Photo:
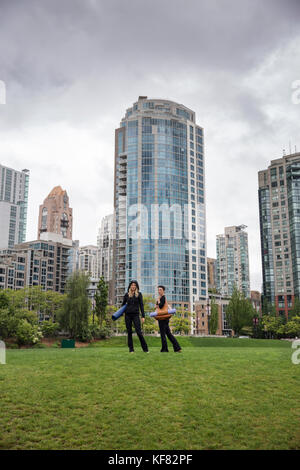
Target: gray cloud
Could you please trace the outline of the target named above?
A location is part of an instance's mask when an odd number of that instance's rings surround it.
[[[257,195],[257,171],[267,166],[270,160],[280,156],[290,140],[299,146],[299,106],[291,105],[291,82],[299,78],[299,26],[300,2],[296,0],[214,0],[155,0],[150,2],[141,0],[56,0],[16,2],[1,0],[0,33],[0,79],[5,81],[7,89],[7,105],[0,107],[0,162],[16,168],[30,167],[31,173],[28,238],[35,238],[38,206],[54,185],[60,184],[67,189],[74,208],[74,235],[83,243],[95,243],[98,220],[112,208],[113,192],[113,158],[114,132],[126,110],[140,94],[178,101],[196,110],[198,123],[205,127],[206,145],[206,165],[208,256],[215,256],[215,235],[222,232],[225,225],[244,223],[248,226],[253,287],[260,288],[260,249]]]

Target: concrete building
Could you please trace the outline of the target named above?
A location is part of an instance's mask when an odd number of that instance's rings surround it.
[[[100,267],[100,276],[103,276],[109,287],[109,303],[113,303],[113,286],[112,282],[113,274],[113,253],[114,231],[114,218],[113,214],[106,216],[102,219],[97,238],[97,243],[99,251]]]
[[[268,301],[275,304],[277,313],[287,317],[288,313],[294,302],[294,296],[300,297],[300,192],[300,153],[294,153],[271,161],[271,163],[267,169],[258,172],[258,190],[261,244],[263,283],[263,297]]]
[[[79,269],[85,272],[91,276],[91,278],[97,279],[99,282],[100,274],[100,253],[98,247],[93,245],[88,245],[83,247],[80,247],[79,252],[79,256],[78,265]]]
[[[250,298],[250,285],[249,266],[248,243],[248,234],[243,230],[247,227],[244,225],[236,226],[225,227],[225,234],[220,234],[216,237],[217,265],[217,289],[223,296],[231,296],[233,291],[234,283],[240,291],[244,293],[245,297]]]
[[[207,273],[208,285],[208,289],[217,289],[217,276],[216,259],[212,258],[207,258]]]
[[[141,97],[127,111],[115,133],[115,167],[114,200],[116,227],[114,246],[114,268],[113,272],[114,302],[119,306],[130,279],[138,279],[143,294],[156,295],[158,284],[164,284],[167,298],[173,305],[193,311],[195,303],[200,299],[205,301],[207,296],[206,233],[204,150],[204,141],[203,128],[196,124],[195,112],[182,105],[171,101]]]
[[[104,277],[105,281],[108,282],[112,280],[113,264],[113,251],[114,229],[114,219],[113,214],[104,217],[101,222],[101,225],[99,229],[97,240],[97,245],[99,250],[100,262],[100,275]]]
[[[226,310],[228,303],[229,305],[230,298],[222,295],[213,293],[209,293],[208,301],[204,302],[196,302],[195,308],[196,318],[196,328],[195,333],[199,335],[208,335],[210,330],[210,326],[211,304],[213,298],[218,307],[218,327],[215,335],[222,336],[232,336],[232,331],[227,322],[226,317]]]
[[[29,181],[29,170],[25,169],[21,171],[17,171],[13,169],[0,165],[0,242],[0,249],[12,248],[16,244],[24,242],[26,238],[27,212]]]
[[[69,250],[68,265],[68,275],[70,275],[75,271],[79,269],[79,254],[80,250],[79,245],[79,240],[74,240],[73,242],[72,240],[72,245]]]
[[[261,297],[261,293],[257,291],[253,291],[251,290],[250,298],[252,306],[256,311],[259,316],[261,316],[262,312]]]
[[[72,208],[69,207],[69,198],[66,191],[61,188],[61,186],[55,186],[39,208],[38,231],[38,239],[41,239],[41,233],[47,232],[62,235],[64,239],[72,240],[72,225],[73,221]]]
[[[18,244],[12,249],[0,251],[0,288],[4,288],[19,289],[28,286],[41,286],[45,290],[53,290],[64,294],[68,271],[68,252],[70,246],[63,243],[63,238],[61,241],[39,240]]]

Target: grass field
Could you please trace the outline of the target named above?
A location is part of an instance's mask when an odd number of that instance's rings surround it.
[[[136,343],[135,354],[128,354],[125,336],[93,344],[87,348],[69,349],[45,349],[7,350],[7,365],[0,365],[0,397],[1,401],[0,424],[0,449],[108,449],[115,450],[152,449],[156,450],[231,449],[300,449],[300,365],[294,365],[291,361],[291,344],[285,341],[218,338],[179,338],[184,352],[175,355],[170,347],[170,354],[160,354],[160,338],[147,338],[151,354],[144,354]]]

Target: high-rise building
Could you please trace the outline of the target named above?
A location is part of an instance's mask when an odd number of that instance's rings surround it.
[[[248,234],[243,230],[247,227],[244,225],[236,226],[225,227],[225,234],[219,234],[216,238],[217,264],[217,289],[220,294],[224,296],[230,296],[232,295],[234,284],[248,299],[250,296],[249,257],[248,252]]]
[[[109,289],[108,295],[110,304],[113,300],[112,284],[113,272],[113,253],[114,231],[114,218],[113,214],[110,215],[106,216],[102,219],[97,238],[97,243],[99,251],[100,271],[100,276],[103,276],[105,281],[108,283]]]
[[[103,276],[105,281],[108,282],[112,280],[113,262],[113,243],[114,235],[113,214],[106,216],[102,219],[97,238],[97,244],[99,249],[100,255],[100,276]]]
[[[99,280],[100,276],[100,263],[99,250],[97,246],[92,245],[88,245],[83,247],[80,247],[79,252],[79,258],[78,262],[79,266],[79,270],[83,271],[90,275],[90,277],[94,279]]]
[[[271,163],[267,169],[258,172],[258,179],[259,187],[258,191],[262,262],[263,286],[263,298],[274,304],[278,314],[287,316],[294,301],[294,296],[300,297],[300,153],[294,153],[271,161]]]
[[[66,244],[62,236],[59,240],[38,240],[15,245],[13,249],[3,250],[0,251],[0,288],[20,289],[29,286],[40,286],[45,290],[53,290],[64,294],[68,271],[68,254],[70,246],[70,241]]]
[[[7,167],[0,165],[0,242],[0,249],[12,248],[15,244],[24,242],[26,237],[27,211],[29,180],[29,170],[25,169],[21,171],[17,171]]]
[[[42,233],[47,232],[61,235],[67,239],[72,240],[72,223],[73,221],[72,210],[69,206],[69,198],[66,191],[61,188],[61,186],[55,186],[39,208],[38,231],[38,239],[40,239]]]
[[[79,269],[79,250],[80,252],[79,244],[79,240],[73,240],[72,242],[72,246],[70,247],[69,254],[69,260],[68,265],[69,263],[69,268],[68,275],[70,275],[75,271]]]
[[[144,294],[157,295],[157,284],[163,284],[166,288],[167,299],[174,305],[193,310],[195,301],[207,298],[206,261],[206,222],[204,184],[204,143],[203,128],[197,125],[195,112],[184,106],[168,100],[150,99],[141,95],[138,100],[128,109],[115,134],[115,172],[114,195],[115,221],[114,262],[113,278],[114,288],[114,301],[119,304],[130,279],[137,279]]]
[[[207,272],[208,288],[211,289],[215,289],[217,288],[216,269],[216,259],[207,257]]]

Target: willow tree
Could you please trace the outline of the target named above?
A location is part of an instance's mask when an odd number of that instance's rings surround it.
[[[83,336],[88,327],[88,319],[90,307],[90,301],[88,297],[88,288],[90,280],[89,275],[80,271],[75,271],[69,278],[66,285],[66,294],[59,317],[59,321],[61,328],[68,331],[73,338],[79,338]]]
[[[252,305],[250,300],[244,296],[242,292],[237,289],[236,285],[234,285],[233,292],[228,305],[226,309],[226,318],[230,327],[236,333],[234,334],[238,335],[244,326],[252,326],[253,317],[256,312]]]

